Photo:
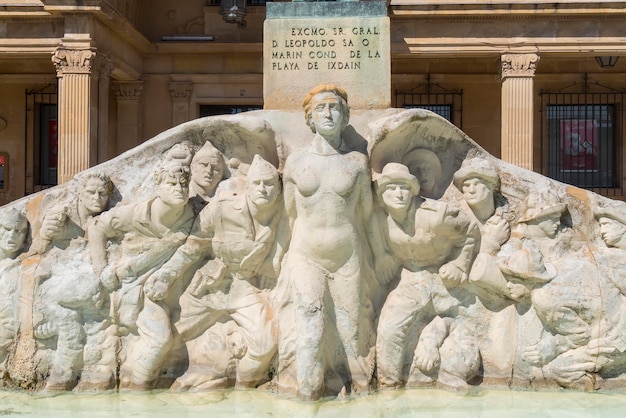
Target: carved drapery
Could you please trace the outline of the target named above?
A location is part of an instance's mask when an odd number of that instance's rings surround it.
[[[116,82],[113,86],[113,90],[116,96],[117,104],[117,141],[118,139],[117,153],[120,153],[132,147],[141,143],[141,100],[143,89],[143,81],[132,81],[130,82]]]
[[[502,101],[501,108],[502,118],[501,127],[501,159],[532,171],[533,167],[533,83],[536,67],[540,57],[536,54],[504,54],[501,58],[502,86]]]
[[[59,80],[58,99],[58,182],[63,183],[69,180],[77,173],[97,163],[98,159],[98,148],[97,141],[98,135],[106,135],[106,115],[103,120],[104,126],[99,122],[98,107],[105,105],[102,109],[108,109],[108,99],[99,97],[99,90],[104,89],[103,96],[108,96],[108,80],[110,72],[110,66],[104,58],[96,53],[95,48],[71,49],[60,47],[53,53],[52,60],[55,66]],[[99,78],[100,72],[106,73],[106,80],[100,83]]]
[[[190,82],[170,82],[169,87],[172,100],[172,123],[174,127],[189,120],[189,101],[193,88],[193,84]]]

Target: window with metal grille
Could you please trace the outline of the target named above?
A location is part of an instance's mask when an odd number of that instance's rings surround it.
[[[232,114],[236,114],[249,111],[256,110],[261,110],[263,106],[241,105],[199,105],[199,117],[212,116],[219,115]]]
[[[540,93],[542,114],[542,160],[545,172],[550,177],[560,181],[593,191],[606,196],[623,196],[622,171],[622,145],[625,134],[624,127],[624,98],[626,91],[615,89],[590,81],[590,77],[584,74],[582,82],[574,83],[554,92],[544,91]]]
[[[452,113],[453,106],[450,104],[446,105],[405,105],[401,107],[406,108],[419,108],[428,110],[441,116],[452,123]]]
[[[57,117],[58,113],[57,102],[57,87],[56,83],[40,89],[26,91],[26,110],[25,114],[26,136],[25,141],[26,145],[25,186],[25,195],[57,184],[58,151],[57,136]]]
[[[407,108],[419,108],[431,111],[441,116],[462,130],[462,90],[455,90],[446,88],[437,83],[432,83],[432,76],[429,74],[425,76],[426,82],[419,85],[409,90],[403,91],[396,90],[395,95],[395,99],[396,107]]]
[[[585,188],[613,188],[617,186],[616,170],[615,125],[615,104],[599,104],[597,105],[548,105],[546,109],[546,118],[548,142],[548,175],[557,180]]]

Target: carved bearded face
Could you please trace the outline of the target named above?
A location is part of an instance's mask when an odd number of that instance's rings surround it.
[[[493,201],[493,192],[487,183],[479,178],[476,177],[465,179],[462,185],[462,191],[464,198],[470,207],[479,206],[481,203],[486,202]]]
[[[607,246],[616,247],[620,242],[626,232],[626,226],[619,222],[613,219],[605,217],[601,217],[599,220],[600,230],[600,234],[602,238],[605,242]]]
[[[273,204],[279,195],[280,191],[280,185],[278,175],[275,174],[268,171],[262,171],[249,175],[247,182],[247,195],[250,202],[257,206],[261,207]]]
[[[221,181],[224,176],[224,165],[220,158],[214,156],[203,154],[205,155],[196,155],[191,165],[192,181],[203,189],[208,190],[212,189]]]
[[[340,134],[344,127],[344,116],[341,110],[341,104],[339,99],[333,92],[325,92],[314,95],[311,111],[311,121],[315,128],[315,131],[324,136],[331,136]]]
[[[13,258],[23,245],[26,237],[27,231],[26,225],[17,225],[9,226],[0,224],[0,253],[6,257]]]
[[[413,197],[410,186],[404,183],[399,182],[397,183],[390,183],[385,185],[381,195],[383,203],[388,210],[391,209],[399,211],[406,210],[409,206]]]
[[[90,215],[101,213],[106,207],[109,197],[109,191],[105,182],[98,178],[89,178],[79,192],[79,201]]]

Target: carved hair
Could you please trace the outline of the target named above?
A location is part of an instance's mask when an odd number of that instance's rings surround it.
[[[113,188],[113,184],[110,178],[107,174],[100,172],[92,172],[94,173],[89,173],[79,179],[79,189],[81,190],[86,187],[87,183],[90,179],[96,179],[102,182],[106,189],[108,196],[112,193]]]
[[[19,229],[23,230],[27,228],[27,219],[21,212],[14,208],[10,208],[10,209],[0,212],[0,226],[6,229]]]
[[[350,116],[350,108],[348,102],[348,96],[345,90],[333,84],[323,84],[317,86],[308,92],[308,93],[304,99],[302,104],[304,111],[306,123],[311,129],[314,134],[316,131],[314,125],[312,122],[312,104],[316,95],[323,93],[332,93],[339,99],[340,109],[344,119],[343,122],[342,130],[347,126]]]
[[[190,170],[188,166],[176,161],[169,160],[162,163],[157,169],[154,174],[154,181],[157,185],[161,184],[166,177],[169,176],[175,177],[178,173],[182,178],[188,185],[190,177]]]

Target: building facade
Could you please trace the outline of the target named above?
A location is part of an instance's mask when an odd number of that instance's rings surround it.
[[[188,0],[176,3],[165,0],[15,0],[0,3],[0,205],[71,178],[75,173],[109,159],[178,124],[202,116],[263,108],[263,25],[265,18],[265,1],[248,0],[244,17],[241,0]],[[391,94],[393,107],[425,107],[449,119],[493,155],[556,179],[620,199],[625,199],[624,100],[626,89],[626,17],[626,2],[568,0],[537,1],[523,0],[495,1],[464,0],[442,1],[390,0],[388,6],[391,28]],[[241,6],[234,17],[223,11],[226,3]]]

